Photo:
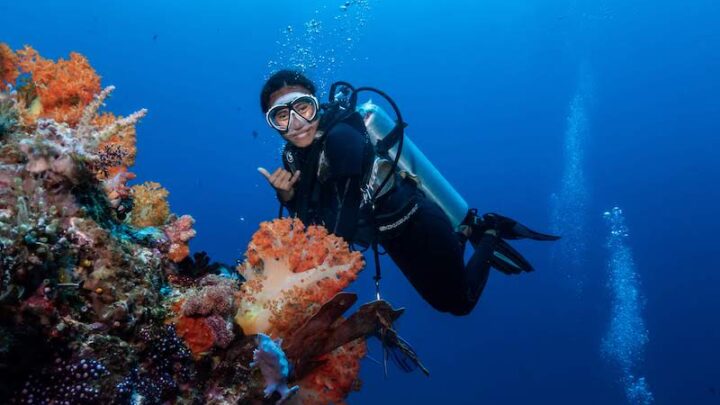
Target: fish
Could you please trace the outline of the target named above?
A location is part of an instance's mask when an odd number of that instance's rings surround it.
[[[264,390],[265,397],[269,398],[273,393],[278,392],[281,397],[275,404],[280,405],[288,400],[299,390],[299,386],[288,387],[287,383],[289,374],[290,367],[286,356],[281,347],[282,341],[272,339],[266,335],[261,333],[256,336],[257,347],[253,352],[253,360],[250,364],[250,367],[259,367],[265,380],[266,386]]]

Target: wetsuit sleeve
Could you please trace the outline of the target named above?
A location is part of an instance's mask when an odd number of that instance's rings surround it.
[[[336,179],[362,175],[365,150],[368,146],[367,139],[363,133],[352,126],[345,123],[339,123],[333,127],[327,135],[326,154],[331,171],[331,177]]]
[[[296,212],[296,201],[295,196],[290,200],[286,202],[281,199],[279,195],[275,195],[280,203],[287,208],[291,215],[292,216],[294,216]]]

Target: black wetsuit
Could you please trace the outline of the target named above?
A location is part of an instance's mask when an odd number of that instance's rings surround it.
[[[490,266],[480,250],[475,252],[466,266],[464,262],[465,237],[454,230],[446,214],[409,179],[397,176],[396,187],[376,201],[375,216],[393,218],[395,226],[379,240],[383,247],[421,296],[437,310],[458,315],[468,314],[475,306],[487,280]],[[368,137],[360,115],[354,114],[342,122],[335,124],[309,147],[300,149],[288,144],[283,154],[283,162],[287,171],[301,170],[301,175],[292,200],[284,204],[292,214],[307,224],[322,224],[331,232],[349,241],[367,246],[368,232],[372,227],[368,211],[361,208],[362,196],[361,188],[375,156],[373,146]]]

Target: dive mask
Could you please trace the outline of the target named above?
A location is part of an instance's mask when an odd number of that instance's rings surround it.
[[[294,92],[285,95],[277,100],[275,104],[266,112],[266,120],[269,125],[280,132],[287,132],[291,127],[291,119],[302,119],[307,123],[311,123],[318,116],[319,104],[316,97],[306,93]]]

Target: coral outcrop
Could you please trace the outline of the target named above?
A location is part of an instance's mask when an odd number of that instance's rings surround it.
[[[366,305],[346,319],[343,315],[356,300],[356,296],[342,291],[365,265],[360,254],[349,250],[347,244],[321,227],[303,225],[299,220],[283,219],[262,223],[249,244],[245,261],[235,269],[212,261],[202,252],[190,254],[189,242],[195,235],[192,216],[172,214],[166,199],[169,192],[153,181],[131,187],[137,122],[147,114],[144,109],[121,118],[101,110],[113,87],[100,88],[100,80],[84,56],[72,53],[69,60],[50,61],[28,46],[16,53],[0,43],[0,315],[0,397],[18,403],[121,403],[144,404],[177,403],[263,403],[317,404],[342,403],[350,391],[358,387],[359,360],[365,355],[365,337],[374,336],[403,349],[390,325],[401,313],[380,300]],[[410,348],[402,352],[414,356]]]

